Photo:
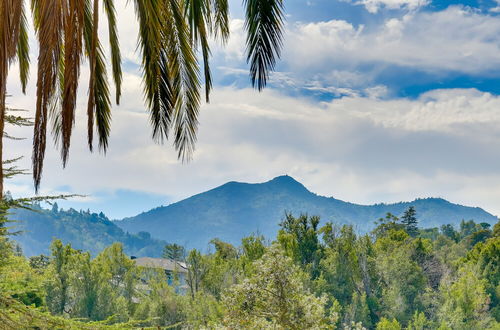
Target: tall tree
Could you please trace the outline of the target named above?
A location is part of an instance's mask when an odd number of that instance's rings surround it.
[[[60,315],[70,312],[69,307],[75,304],[72,300],[73,295],[71,292],[71,282],[73,269],[77,258],[80,254],[79,252],[71,248],[69,244],[65,245],[59,240],[55,240],[51,246],[51,262],[49,267],[48,280],[46,284],[47,295],[46,300],[48,308],[53,314]]]
[[[186,257],[186,252],[184,247],[175,243],[170,243],[165,245],[162,256],[165,258],[177,261],[184,261]]]
[[[280,224],[281,229],[278,235],[278,240],[280,243],[294,259],[294,260],[308,269],[315,278],[319,274],[318,271],[319,262],[323,251],[319,239],[320,232],[319,227],[320,218],[317,216],[310,216],[303,214],[296,218],[291,213],[286,213],[284,218]]]
[[[418,226],[417,228],[418,221],[416,217],[416,209],[412,206],[411,206],[406,210],[401,218],[401,222],[404,226],[407,233],[412,237],[416,237],[418,234]]]
[[[191,296],[194,300],[195,295],[200,289],[202,281],[205,275],[207,270],[207,266],[201,253],[195,249],[190,251],[187,260],[188,268],[188,272],[186,280],[188,286],[190,290]]]

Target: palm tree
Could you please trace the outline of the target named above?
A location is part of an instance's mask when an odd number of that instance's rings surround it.
[[[139,27],[139,49],[142,59],[143,85],[155,142],[163,143],[173,134],[175,148],[181,161],[189,160],[195,146],[201,97],[202,74],[196,54],[201,48],[205,86],[205,98],[208,103],[212,84],[209,62],[210,52],[208,39],[213,38],[225,43],[229,36],[229,12],[227,0],[133,0]],[[32,160],[35,190],[39,189],[46,146],[47,126],[49,119],[56,143],[60,145],[63,165],[67,163],[74,119],[81,62],[86,58],[90,65],[87,111],[88,125],[88,146],[92,152],[94,129],[97,133],[99,150],[106,152],[110,130],[111,112],[111,99],[107,76],[106,60],[98,34],[99,14],[99,0],[31,0],[31,9],[39,45],[36,112],[35,117]],[[243,0],[246,8],[247,54],[252,85],[260,91],[265,87],[270,71],[274,68],[282,46],[284,11],[283,0]],[[21,82],[24,90],[28,76],[29,54],[23,0],[2,0],[0,7],[0,71],[0,132],[3,132],[5,110],[6,80],[10,63],[17,57],[21,67]],[[115,102],[119,104],[121,92],[121,59],[116,26],[116,14],[113,0],[101,0],[108,23],[111,53],[112,74],[116,89]],[[0,170],[0,191],[3,191],[3,177]],[[2,146],[0,141],[0,162]]]

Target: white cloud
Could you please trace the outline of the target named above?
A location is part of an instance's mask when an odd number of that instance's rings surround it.
[[[500,70],[500,21],[497,17],[483,14],[468,8],[457,6],[451,6],[444,10],[436,12],[411,12],[399,17],[388,18],[379,24],[366,26],[362,24],[357,26],[344,20],[335,20],[305,23],[294,23],[286,26],[285,43],[282,59],[279,63],[279,69],[287,71],[273,75],[271,81],[279,86],[283,84],[287,87],[330,91],[337,95],[367,95],[365,89],[375,87],[385,83],[379,80],[379,76],[388,71],[402,68],[428,73],[440,78],[449,74],[461,74],[492,77],[497,76]],[[244,56],[245,50],[245,36],[242,20],[234,20],[232,24],[232,33],[228,48],[214,47],[214,60],[223,62],[226,67],[244,68],[243,74],[248,74]]]
[[[231,180],[258,182],[286,173],[296,177],[315,192],[361,203],[385,202],[429,196],[441,196],[462,203],[481,206],[500,215],[498,206],[500,175],[498,171],[500,143],[500,117],[497,110],[500,106],[500,97],[474,90],[438,90],[424,94],[417,100],[400,99],[390,100],[355,96],[342,98],[319,104],[303,99],[286,96],[275,91],[268,90],[260,94],[250,89],[220,88],[215,90],[210,104],[203,106],[198,146],[192,162],[184,166],[177,161],[175,153],[170,146],[158,146],[151,142],[147,113],[143,109],[138,76],[127,75],[125,80],[124,105],[114,110],[112,137],[108,155],[90,154],[86,151],[84,111],[79,112],[68,166],[66,170],[61,169],[58,153],[49,147],[42,186],[44,192],[62,191],[65,186],[84,194],[121,189],[134,190],[171,196],[175,199],[183,198]],[[29,166],[30,140],[22,142],[7,142],[8,154],[26,154],[25,166]],[[31,184],[29,176],[7,185],[20,192]],[[15,133],[20,136],[31,136],[30,130],[17,129]]]
[[[319,71],[336,70],[340,68],[350,69],[369,64],[381,64],[398,65],[436,73],[452,71],[470,74],[488,73],[492,70],[497,71],[500,66],[500,20],[495,17],[480,14],[464,8],[455,6],[439,12],[421,12],[387,20],[383,25],[368,30],[362,25],[357,27],[345,21],[333,20],[325,22],[298,24],[290,29],[286,40],[285,59],[294,69]]]
[[[491,12],[496,13],[500,13],[500,0],[495,0],[495,1],[497,5],[497,6],[490,9]]]
[[[350,115],[362,118],[369,118],[374,123],[388,128],[401,129],[409,131],[428,131],[460,133],[460,125],[485,125],[494,123],[500,125],[500,114],[497,110],[500,105],[500,98],[489,93],[484,93],[474,89],[453,89],[449,90],[434,90],[423,94],[415,101],[406,99],[378,100],[363,98],[346,98],[338,102],[330,102],[329,107],[334,111],[348,111]]]
[[[380,9],[384,8],[391,9],[400,9],[415,10],[426,5],[431,1],[427,0],[359,0],[354,4],[364,5],[367,10],[371,13],[377,13]]]

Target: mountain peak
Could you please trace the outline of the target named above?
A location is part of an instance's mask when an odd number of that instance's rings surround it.
[[[463,219],[473,219],[477,222],[496,223],[496,218],[483,210],[450,203],[446,205],[445,201],[424,199],[411,202],[403,202],[391,204],[359,205],[317,195],[310,191],[299,182],[289,175],[280,175],[268,181],[257,183],[231,182],[170,205],[150,211],[117,223],[123,229],[129,232],[151,231],[154,236],[163,240],[198,248],[204,248],[211,238],[215,237],[237,245],[241,238],[257,231],[266,237],[273,237],[279,229],[279,224],[286,211],[296,216],[305,213],[321,217],[323,223],[330,221],[340,224],[350,224],[362,232],[369,232],[373,227],[373,221],[390,213],[400,216],[411,204],[416,207],[418,220],[422,227],[438,227],[445,223],[457,224]]]
[[[288,175],[282,175],[274,178],[264,184],[268,185],[275,185],[283,188],[290,189],[306,191],[308,191],[308,189],[301,183],[296,180],[292,177]]]
[[[269,181],[270,182],[291,183],[296,183],[300,184],[299,182],[292,177],[286,174],[285,175],[281,175],[274,178]]]

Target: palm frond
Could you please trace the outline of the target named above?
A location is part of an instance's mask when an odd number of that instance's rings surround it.
[[[96,56],[95,75],[95,85],[94,92],[95,102],[94,100],[95,108],[95,124],[98,137],[98,146],[99,150],[105,153],[108,147],[108,143],[111,127],[111,103],[109,86],[107,76],[105,57],[102,45],[98,43]]]
[[[179,158],[186,160],[191,156],[196,139],[200,101],[200,83],[199,68],[192,41],[194,36],[190,32],[190,26],[185,16],[186,8],[177,0],[167,0],[163,1],[151,0],[135,0],[135,9],[140,28],[139,37],[139,47],[142,58],[142,67],[144,74],[144,87],[146,99],[150,114],[150,118],[153,129],[153,139],[161,144],[169,138],[170,129],[174,131],[174,145],[178,153]]]
[[[80,65],[82,54],[82,42],[84,23],[84,0],[69,0],[64,2],[64,14],[63,18],[64,22],[64,66],[62,80],[62,95],[61,118],[61,154],[64,167],[68,158],[72,129],[74,125],[74,114],[76,106],[77,94],[80,71]]]
[[[229,28],[229,6],[227,0],[212,0],[213,14],[214,18],[213,19],[213,29],[215,37],[219,39],[224,43],[227,42],[230,33]]]
[[[171,74],[169,66],[169,60],[167,52],[163,51],[166,46],[162,36],[162,15],[164,3],[156,0],[135,0],[135,9],[137,18],[139,22],[139,34],[138,47],[142,56],[143,81],[146,101],[150,114],[150,121],[153,129],[152,134],[154,140],[162,144],[168,137],[177,95],[172,84]]]
[[[9,65],[13,62],[18,52],[18,47],[21,30],[24,21],[23,2],[18,0],[2,0],[0,4],[0,126],[1,134],[3,134],[4,124],[5,108],[6,88]],[[3,175],[0,167],[0,197],[3,193]],[[23,83],[23,90],[25,86]],[[20,42],[23,43],[24,39]],[[22,81],[24,84],[25,80]],[[20,37],[25,37],[24,35]]]
[[[121,55],[119,45],[117,28],[116,21],[116,12],[113,0],[103,0],[104,9],[107,16],[108,21],[109,39],[111,51],[111,61],[112,65],[113,77],[115,83],[116,93],[116,103],[119,104],[121,95],[122,72],[121,67]]]
[[[24,7],[24,1],[21,14],[19,33],[19,38],[17,46],[17,55],[19,63],[20,75],[20,79],[22,87],[22,92],[26,94],[26,89],[27,83],[29,76],[29,67],[30,63],[29,52],[29,45],[27,25],[27,21],[25,12]]]
[[[61,2],[57,0],[33,0],[34,6],[35,30],[38,37],[39,47],[38,68],[37,91],[37,97],[34,130],[32,163],[33,161],[33,175],[35,191],[38,191],[41,180],[46,144],[47,110],[56,88],[62,43],[62,36],[63,26]]]
[[[6,48],[2,51],[6,51],[7,59],[9,64],[13,61],[16,55],[17,51],[17,46],[19,38],[22,18],[23,12],[23,5],[22,1],[16,0],[3,0],[3,9],[4,11],[3,16],[4,21],[3,23],[4,29],[3,34],[4,38],[2,46]]]
[[[191,45],[196,48],[199,42],[201,47],[204,66],[205,86],[206,101],[209,102],[209,96],[212,85],[211,73],[209,64],[210,50],[208,42],[208,33],[212,31],[211,22],[212,21],[211,14],[211,2],[206,0],[186,0],[184,3],[184,8],[185,16],[189,24]]]
[[[202,50],[203,62],[204,66],[205,88],[205,92],[206,102],[209,102],[209,95],[212,88],[212,82],[211,71],[209,62],[210,54],[210,50],[207,37],[205,30],[205,29],[204,25],[201,29],[202,33],[200,35],[200,41]]]
[[[164,51],[168,52],[169,63],[173,85],[177,96],[176,100],[174,116],[174,145],[178,153],[178,157],[184,161],[189,160],[193,152],[195,147],[198,123],[198,116],[200,104],[200,79],[198,62],[191,43],[189,27],[185,21],[182,9],[177,0],[168,0],[165,8],[164,19],[165,23],[163,31],[166,44]]]
[[[284,11],[283,0],[245,0],[246,12],[246,17],[245,26],[247,33],[247,38],[246,42],[247,48],[247,60],[250,64],[250,74],[252,85],[260,91],[266,86],[270,71],[275,68],[276,60],[280,58],[283,36],[283,31]]]
[[[93,0],[93,9],[87,8],[86,13],[86,44],[87,52],[89,57],[90,69],[89,87],[87,111],[88,123],[87,127],[88,133],[88,145],[91,152],[93,151],[93,138],[94,120],[95,98],[95,78],[98,36],[98,24],[99,4],[98,0]]]
[[[99,149],[104,152],[107,150],[111,118],[111,107],[110,94],[107,76],[106,66],[104,53],[98,37],[98,0],[94,0],[93,7],[90,0],[86,0],[85,11],[85,28],[84,37],[86,50],[89,57],[90,67],[89,94],[87,110],[88,120],[88,144],[91,151],[93,150],[93,140],[94,124],[95,124],[99,140]]]

